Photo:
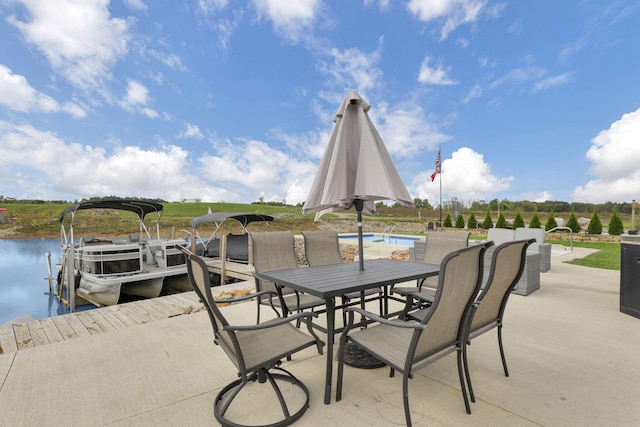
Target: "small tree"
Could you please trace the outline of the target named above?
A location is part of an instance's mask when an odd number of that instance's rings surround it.
[[[581,231],[581,228],[575,215],[573,208],[572,209],[566,226],[570,228],[572,232],[577,233]]]
[[[469,220],[468,218],[467,226],[469,230],[476,229],[477,227],[477,221],[475,216],[473,212],[470,215]]]
[[[553,212],[552,210],[548,218],[547,219],[545,226],[545,230],[550,230],[558,226],[554,216]]]
[[[498,219],[495,226],[497,228],[501,228],[506,229],[507,227],[506,219],[505,218],[502,212],[500,212]]]
[[[597,207],[595,207],[592,216],[588,225],[587,232],[590,234],[601,234],[602,232],[602,224],[599,218],[597,211]]]
[[[451,214],[447,214],[447,215],[444,220],[443,225],[444,227],[451,228],[452,226],[452,221],[450,215]]]
[[[525,225],[524,221],[518,209],[516,215],[514,219],[513,225],[512,227],[513,229],[520,228],[524,227]]]
[[[464,229],[465,225],[465,222],[463,217],[461,213],[456,219],[455,226],[456,228],[460,229]]]
[[[609,223],[608,230],[609,235],[621,235],[623,232],[623,224],[621,219],[617,212],[616,206],[614,206],[611,218]]]
[[[488,209],[484,220],[482,224],[482,228],[485,230],[487,230],[491,228],[493,228],[493,222],[490,214],[490,210]]]
[[[539,228],[541,227],[541,223],[539,218],[537,210],[535,210],[533,214],[530,222],[529,225],[530,228]]]

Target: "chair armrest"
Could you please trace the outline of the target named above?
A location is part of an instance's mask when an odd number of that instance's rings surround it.
[[[319,317],[317,313],[304,312],[300,312],[290,316],[277,318],[263,323],[252,325],[228,325],[223,327],[223,330],[236,331],[249,331],[265,329],[278,326],[289,323],[296,320],[310,318],[315,317]]]
[[[249,295],[239,297],[219,299],[214,298],[215,303],[228,303],[241,302],[247,300],[251,300],[257,297],[264,295],[269,295],[269,300],[273,297],[279,295],[275,291],[271,291],[265,290],[266,291],[261,291],[249,294]]]
[[[363,316],[379,323],[402,328],[417,329],[424,329],[427,325],[422,325],[418,323],[410,323],[399,320],[393,320],[382,317],[370,312],[357,307],[352,307],[345,310],[348,315],[348,323],[343,333],[346,333],[353,326],[354,322],[354,313],[358,313]]]

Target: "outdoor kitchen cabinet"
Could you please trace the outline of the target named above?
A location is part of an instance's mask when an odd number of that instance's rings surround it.
[[[640,318],[640,243],[636,242],[631,243],[621,242],[621,249],[620,287],[620,312],[639,318]]]

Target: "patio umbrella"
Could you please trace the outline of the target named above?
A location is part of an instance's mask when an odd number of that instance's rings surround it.
[[[318,171],[302,210],[303,214],[316,212],[316,220],[326,213],[355,206],[357,213],[360,270],[364,270],[362,233],[362,212],[375,214],[375,201],[386,200],[394,200],[408,206],[413,206],[412,200],[379,134],[368,116],[369,104],[355,91],[350,91],[341,104],[334,118],[335,125]]]

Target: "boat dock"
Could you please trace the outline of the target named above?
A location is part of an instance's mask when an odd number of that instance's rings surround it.
[[[126,303],[79,311],[73,313],[18,323],[0,325],[0,349],[6,354],[25,349],[131,327],[169,318],[201,311],[204,307],[193,290],[149,299],[144,299]],[[211,288],[215,296],[225,292],[231,293],[236,290],[254,290],[254,284],[253,280]]]

